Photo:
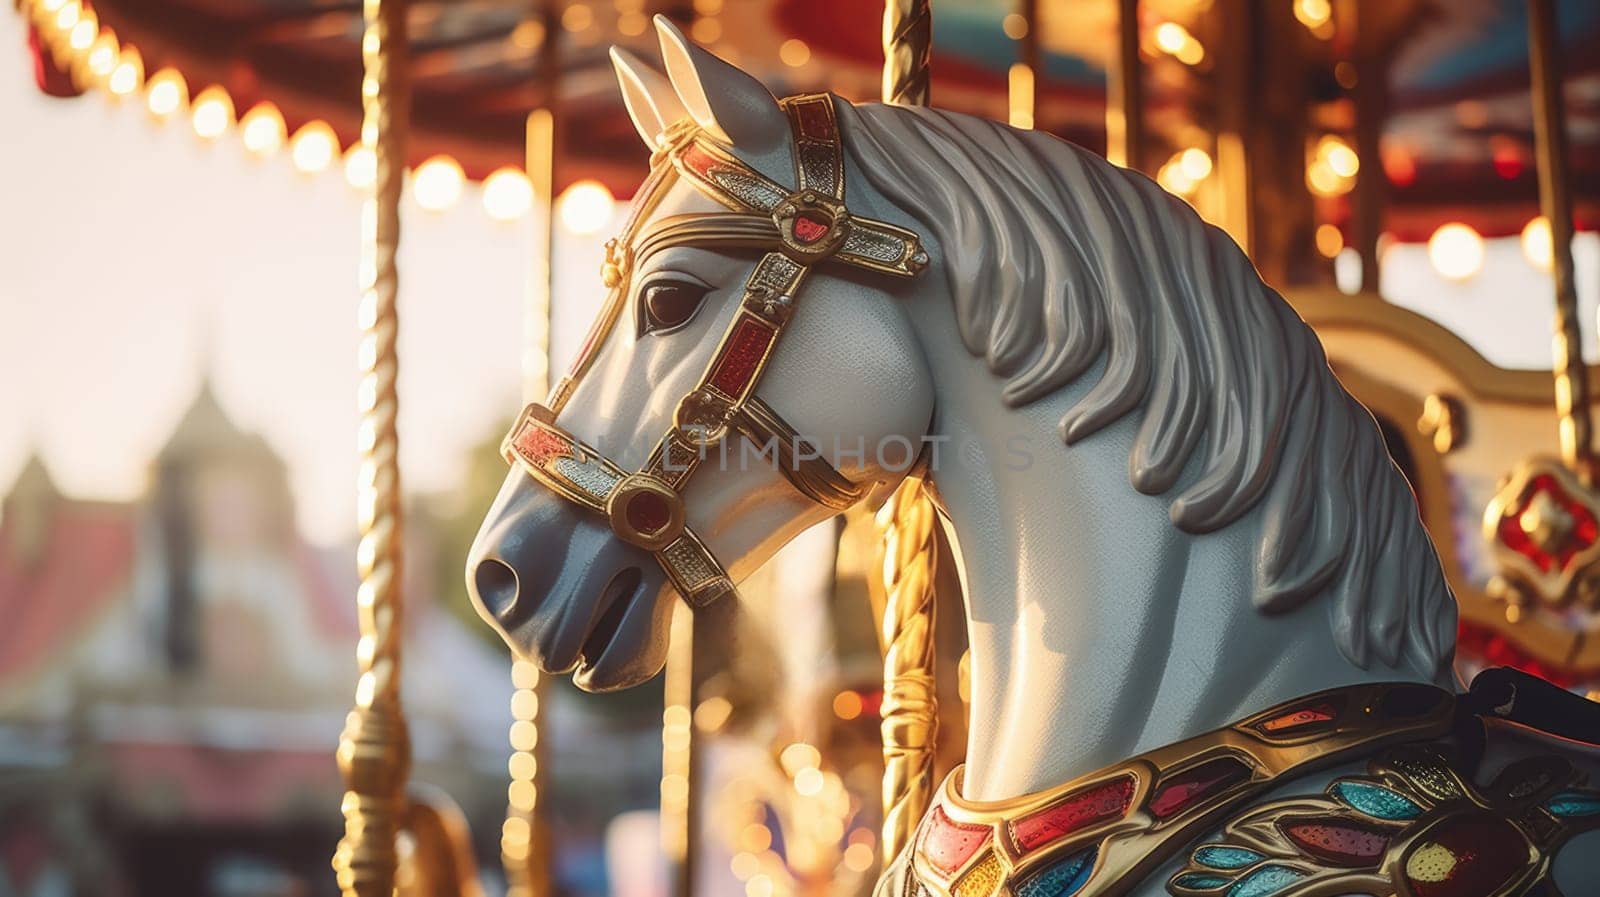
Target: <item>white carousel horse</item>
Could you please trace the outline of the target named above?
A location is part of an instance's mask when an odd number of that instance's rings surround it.
[[[1394,851],[1415,897],[1464,897],[1466,878],[1516,894],[1529,882],[1483,861],[1472,839],[1515,841],[1505,820],[1459,823],[1401,850],[1415,823],[1474,790],[1429,759],[1405,755],[1361,778],[1373,750],[1306,759],[1380,716],[1391,729],[1443,737],[1432,685],[1450,689],[1456,610],[1404,479],[1391,463],[1372,418],[1335,381],[1315,337],[1224,235],[1150,181],[1052,137],[954,113],[811,97],[779,103],[758,81],[688,42],[669,22],[658,20],[665,71],[614,50],[626,104],[653,157],[653,171],[606,271],[612,297],[590,346],[552,405],[527,411],[505,444],[513,466],[468,559],[468,586],[484,617],[522,654],[596,692],[639,685],[663,667],[673,602],[711,603],[798,533],[854,501],[881,501],[919,460],[958,546],[971,648],[971,733],[965,770],[944,789],[919,841],[886,877],[881,893],[1021,894],[1345,895],[1336,876]],[[1560,815],[1544,804],[1568,779],[1553,773],[1519,790],[1517,812],[1558,819],[1521,858],[1531,864],[1587,820],[1593,794],[1570,788]],[[1321,814],[1316,837],[1345,845],[1333,858],[1239,817],[1264,807],[1279,832],[1291,812]],[[1600,859],[1563,853],[1559,876],[1570,897],[1599,891]],[[1267,798],[1316,794],[1338,772],[1358,775],[1321,800],[1277,805]],[[779,462],[740,447],[805,434]],[[1240,799],[1238,776],[1265,784]],[[1215,840],[1210,852],[1187,852],[1197,836]],[[1156,850],[1163,825],[1182,836]],[[673,452],[698,452],[684,469]]]

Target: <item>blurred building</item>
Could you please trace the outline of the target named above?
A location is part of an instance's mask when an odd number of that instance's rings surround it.
[[[334,891],[328,861],[342,827],[338,809],[342,787],[332,752],[353,694],[356,640],[353,551],[311,546],[298,535],[283,463],[263,439],[235,427],[207,387],[198,396],[155,461],[143,497],[128,504],[78,500],[59,493],[41,459],[33,458],[5,496],[0,524],[0,849],[0,894],[314,894]],[[436,577],[428,517],[419,514],[410,532],[408,641],[404,689],[414,737],[415,779],[443,787],[476,819],[497,817],[504,808],[505,740],[510,689],[504,656],[429,599]]]

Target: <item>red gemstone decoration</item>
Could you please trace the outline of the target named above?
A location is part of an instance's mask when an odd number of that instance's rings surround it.
[[[1310,707],[1300,708],[1267,720],[1259,725],[1262,730],[1273,733],[1282,733],[1317,723],[1330,722],[1337,714],[1337,709],[1332,703],[1322,703]]]
[[[680,158],[685,166],[703,178],[709,178],[711,170],[720,164],[720,160],[710,154],[697,144],[691,144],[680,153]]]
[[[571,447],[568,442],[556,434],[538,427],[530,426],[525,428],[513,439],[513,446],[516,452],[531,463],[541,466],[556,458],[571,455]]]
[[[1288,819],[1280,823],[1279,827],[1285,836],[1307,853],[1331,865],[1359,868],[1374,866],[1382,858],[1389,846],[1389,833],[1379,828],[1362,824],[1340,817]]]
[[[667,524],[670,518],[670,510],[664,497],[654,492],[642,491],[634,494],[629,498],[625,511],[627,522],[637,531],[645,535],[652,535],[662,530]]]
[[[817,219],[802,213],[795,218],[793,228],[796,239],[800,242],[806,244],[814,243],[826,236],[831,226],[829,222]]]
[[[822,102],[806,102],[798,105],[797,110],[800,127],[801,136],[806,139],[818,141],[831,141],[834,136],[833,122]]]
[[[1221,758],[1205,763],[1167,779],[1158,786],[1149,802],[1149,811],[1158,819],[1170,818],[1250,777],[1250,769],[1237,759]]]
[[[754,375],[777,333],[773,327],[747,316],[737,324],[719,360],[710,380],[711,384],[729,396],[739,397]]]
[[[1135,790],[1135,779],[1131,776],[1126,776],[1069,797],[1055,805],[1010,822],[1011,837],[1023,854],[1082,829],[1105,821],[1121,818],[1127,811]]]
[[[1600,524],[1588,508],[1565,491],[1552,475],[1542,474],[1534,477],[1525,493],[1524,498],[1502,516],[1497,531],[1503,544],[1526,557],[1546,573],[1565,569],[1576,555],[1593,545],[1600,536]],[[1573,528],[1569,536],[1555,553],[1546,552],[1522,529],[1520,517],[1540,492],[1546,493],[1554,503],[1573,518]]]
[[[1502,887],[1524,872],[1529,862],[1529,849],[1525,838],[1506,820],[1486,814],[1477,814],[1445,822],[1413,846],[1401,868],[1415,897],[1476,897],[1480,895],[1499,893]]]
[[[936,806],[923,835],[922,852],[931,863],[946,873],[954,873],[986,843],[991,829],[988,825],[974,824],[959,824],[949,819],[941,807]]]

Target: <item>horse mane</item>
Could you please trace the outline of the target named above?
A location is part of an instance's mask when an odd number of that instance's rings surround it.
[[[1130,413],[1143,409],[1130,461],[1131,485],[1144,494],[1171,496],[1170,520],[1188,534],[1213,533],[1261,507],[1254,604],[1262,612],[1280,614],[1326,594],[1335,638],[1344,656],[1363,669],[1376,660],[1439,680],[1453,657],[1457,609],[1407,483],[1390,458],[1373,417],[1334,378],[1318,339],[1228,237],[1149,179],[1049,135],[937,109],[841,104],[842,131],[862,176],[937,241],[961,340],[1003,382],[1003,401],[1017,407],[1049,395],[1104,361],[1103,374],[1058,425],[1065,444],[1074,444]]]

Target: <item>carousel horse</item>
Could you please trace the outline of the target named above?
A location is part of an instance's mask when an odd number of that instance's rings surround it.
[[[662,668],[674,602],[700,609],[736,599],[734,585],[798,533],[857,503],[879,503],[909,474],[930,481],[959,556],[972,658],[968,760],[939,789],[915,837],[878,884],[882,897],[1125,895],[1200,897],[1492,897],[1600,894],[1600,852],[1567,843],[1600,827],[1600,792],[1587,787],[1592,758],[1579,747],[1518,725],[1525,707],[1554,706],[1542,719],[1592,732],[1592,706],[1512,675],[1458,696],[1452,684],[1455,607],[1405,481],[1389,459],[1374,420],[1335,380],[1317,340],[1227,237],[1149,180],[1050,136],[934,109],[852,104],[824,93],[776,100],[760,82],[694,45],[660,18],[661,67],[613,50],[626,107],[652,155],[651,171],[601,273],[609,294],[586,346],[548,404],[527,407],[502,445],[511,469],[468,558],[468,586],[483,617],[521,654],[595,692],[639,685]]]

